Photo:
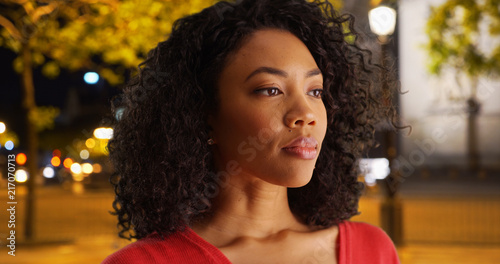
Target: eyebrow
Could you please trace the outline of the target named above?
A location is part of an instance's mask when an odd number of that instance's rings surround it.
[[[247,81],[254,76],[261,73],[266,73],[283,77],[288,77],[288,75],[285,71],[278,69],[270,67],[260,67],[254,71],[245,79],[245,83]],[[305,78],[309,78],[317,75],[321,75],[321,71],[320,70],[316,68],[307,72],[305,75]]]

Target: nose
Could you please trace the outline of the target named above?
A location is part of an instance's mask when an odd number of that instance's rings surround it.
[[[285,123],[287,127],[292,129],[297,128],[303,127],[308,125],[312,126],[316,125],[316,116],[311,106],[306,97],[308,95],[304,95],[300,96],[296,96],[295,100],[290,100],[288,110],[285,116]]]

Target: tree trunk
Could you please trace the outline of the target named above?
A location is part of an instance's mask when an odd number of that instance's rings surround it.
[[[477,171],[479,168],[480,157],[478,147],[477,123],[477,119],[479,114],[480,108],[480,103],[474,98],[472,97],[467,100],[468,114],[467,131],[467,140],[468,158],[469,170],[473,171]]]
[[[470,98],[468,98],[467,103],[468,120],[467,129],[467,140],[468,158],[469,170],[473,171],[477,171],[479,168],[480,158],[478,146],[479,140],[477,133],[477,119],[479,115],[481,106],[477,98],[477,86],[478,80],[476,77],[472,77],[471,82],[471,91]]]
[[[25,233],[26,240],[32,240],[34,237],[35,210],[34,201],[36,185],[36,181],[38,168],[38,137],[35,124],[34,123],[33,116],[36,112],[36,108],[32,67],[32,55],[29,39],[22,46],[23,69],[21,81],[21,85],[24,93],[22,105],[25,112],[26,122],[27,165],[29,176],[27,182],[26,210]]]

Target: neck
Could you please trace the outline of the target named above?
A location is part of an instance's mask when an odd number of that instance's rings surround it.
[[[229,182],[221,191],[218,196],[214,199],[212,208],[213,214],[205,220],[203,224],[194,227],[196,232],[215,234],[216,232],[220,236],[227,236],[227,242],[242,237],[265,238],[286,230],[304,231],[308,228],[300,223],[291,212],[288,202],[287,191],[287,187],[272,184],[262,181],[254,176],[242,174],[231,176]]]

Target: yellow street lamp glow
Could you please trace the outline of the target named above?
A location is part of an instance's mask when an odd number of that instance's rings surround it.
[[[90,138],[86,140],[85,144],[87,148],[91,149],[95,147],[95,140],[92,138]]]
[[[93,172],[93,166],[89,163],[85,163],[81,165],[82,169],[82,172],[85,174],[89,174]]]
[[[98,139],[106,139],[108,140],[112,138],[113,134],[113,130],[114,129],[110,128],[101,127],[94,130],[94,136]]]
[[[0,122],[0,134],[5,132],[6,128],[5,124],[2,122]]]
[[[396,11],[390,7],[384,6],[379,6],[369,11],[368,15],[369,17],[369,22],[370,28],[373,32],[379,36],[388,36],[394,33],[396,22]]]
[[[71,172],[75,174],[80,174],[82,171],[81,165],[78,163],[73,163],[70,168]]]
[[[27,181],[28,177],[28,173],[23,169],[18,169],[15,174],[15,180],[20,183],[23,183]]]

